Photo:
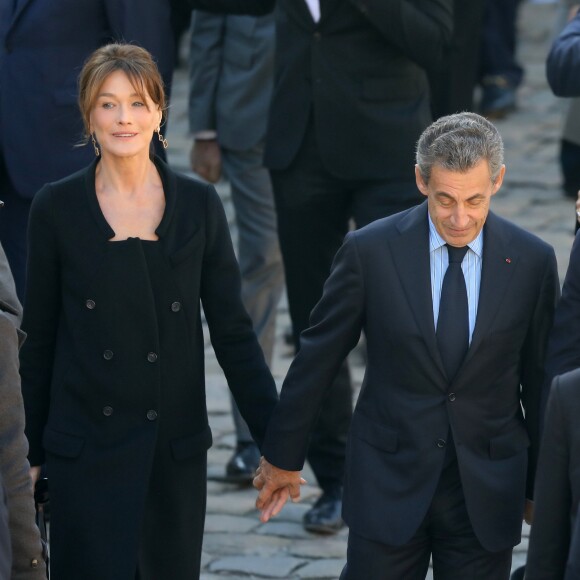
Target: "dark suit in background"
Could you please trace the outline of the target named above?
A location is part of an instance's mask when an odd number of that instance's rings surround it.
[[[547,59],[547,78],[551,88],[555,95],[562,97],[573,97],[580,96],[580,13],[566,25],[553,44]]]
[[[580,368],[555,378],[550,393],[540,454],[536,482],[534,523],[531,531],[525,580],[577,580],[580,576],[580,520],[577,515],[580,502],[580,421]]]
[[[238,234],[238,259],[242,276],[242,299],[251,319],[267,363],[271,364],[274,346],[276,311],[284,286],[283,264],[277,237],[276,216],[270,176],[263,164],[263,158],[268,109],[273,87],[275,29],[273,14],[260,17],[218,15],[196,10],[193,15],[189,58],[190,67],[189,122],[195,141],[192,155],[210,150],[230,182]],[[226,469],[226,476],[252,479],[259,460],[259,454],[246,424],[232,399],[232,407],[238,446]]]
[[[300,348],[300,334],[309,324],[310,312],[319,299],[334,256],[348,230],[351,217],[359,227],[381,217],[406,209],[420,201],[412,171],[415,142],[431,119],[428,82],[425,69],[437,65],[452,34],[452,0],[423,0],[417,3],[399,0],[321,0],[321,20],[315,22],[304,0],[193,0],[194,5],[207,10],[264,11],[276,6],[276,51],[275,82],[266,139],[265,164],[271,171],[278,218],[278,232],[284,261],[289,304],[296,348]],[[352,414],[352,395],[348,368],[345,363],[336,372],[336,381],[326,398],[311,438],[308,458],[321,487],[327,495],[340,495],[344,466],[346,437]]]
[[[45,183],[59,179],[85,166],[94,155],[92,147],[75,147],[82,138],[82,124],[77,104],[77,78],[84,60],[99,46],[115,40],[134,42],[148,49],[156,59],[165,82],[169,87],[173,64],[173,46],[169,0],[148,0],[146,10],[139,0],[0,0],[0,184],[0,190],[6,205],[0,214],[0,237],[12,268],[20,298],[24,292],[26,253],[26,229],[31,199]]]

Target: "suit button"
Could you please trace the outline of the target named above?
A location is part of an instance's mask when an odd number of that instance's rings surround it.
[[[112,351],[107,349],[103,353],[103,358],[106,360],[110,360],[112,359],[114,355]]]
[[[179,312],[181,308],[181,303],[177,301],[176,301],[171,304],[171,310],[174,312]]]
[[[154,421],[156,420],[158,415],[156,411],[154,410],[148,410],[146,415],[148,420],[150,421]]]
[[[39,560],[35,558],[31,560],[30,565],[33,568],[38,568],[39,564]]]
[[[314,39],[318,41],[320,40],[322,35],[321,34],[320,32],[315,32],[313,35]]]
[[[85,304],[87,309],[91,310],[95,309],[96,305],[95,301],[91,300],[93,299],[88,299]]]
[[[153,363],[157,361],[158,357],[157,353],[151,352],[149,354],[148,352],[147,358],[148,362]]]
[[[449,393],[448,396],[448,400],[452,402],[455,401],[456,397],[455,393]]]
[[[446,441],[443,439],[438,439],[436,444],[438,448],[444,448],[446,445]]]
[[[113,408],[110,406],[105,406],[102,411],[103,415],[107,416],[108,417],[112,415],[113,413]]]

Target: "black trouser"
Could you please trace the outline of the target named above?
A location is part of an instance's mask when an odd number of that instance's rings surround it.
[[[483,548],[475,535],[468,516],[457,461],[453,459],[443,470],[431,505],[421,525],[410,541],[401,546],[390,546],[369,540],[352,532],[349,533],[347,557],[347,563],[341,575],[341,580],[425,580],[431,555],[433,559],[434,580],[507,580],[511,571],[512,548],[492,553]],[[380,505],[367,505],[366,509],[380,509]]]
[[[310,312],[321,297],[324,283],[330,271],[332,261],[350,227],[351,218],[359,228],[375,220],[411,207],[424,199],[415,186],[413,167],[409,166],[409,181],[395,183],[382,180],[347,180],[335,177],[325,169],[319,154],[315,132],[310,124],[299,152],[289,169],[271,171],[277,214],[278,232],[285,270],[289,306],[296,349],[299,349],[299,334],[309,326]],[[352,393],[348,367],[345,361],[324,400],[319,417],[312,434],[308,454],[308,459],[320,486],[327,492],[342,485],[347,434],[352,414]],[[356,163],[356,138],[353,142],[353,162]]]
[[[517,11],[521,0],[486,0],[483,29],[482,44],[480,63],[480,77],[501,75],[508,80],[513,87],[517,87],[521,82],[523,75],[523,68],[515,61],[517,26]]]

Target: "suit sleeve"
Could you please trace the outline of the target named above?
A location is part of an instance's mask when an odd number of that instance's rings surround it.
[[[399,49],[404,54],[413,61],[425,69],[430,69],[437,66],[443,58],[446,47],[451,43],[453,27],[453,0],[422,0],[418,1],[404,0],[350,0],[369,20],[372,25],[377,28],[384,38]]]
[[[575,18],[568,23],[554,42],[547,59],[547,77],[550,86],[555,95],[562,97],[573,97],[580,96],[580,13]]]
[[[189,79],[190,83],[188,112],[190,130],[194,134],[200,131],[216,129],[216,96],[222,64],[223,52],[223,38],[225,30],[225,16],[199,11],[193,13],[189,59]]]
[[[48,415],[57,331],[60,317],[61,302],[60,261],[52,211],[52,203],[50,186],[45,186],[34,198],[31,208],[28,231],[28,253],[27,286],[22,328],[28,335],[20,354],[21,365],[22,389],[26,413],[26,434],[30,445],[29,458],[31,465],[36,466],[44,463],[44,452],[42,444],[42,436]]]
[[[213,187],[207,186],[207,223],[206,246],[202,268],[201,298],[210,333],[211,340],[217,359],[225,374],[228,384],[240,411],[246,421],[257,444],[261,446],[269,419],[278,398],[274,381],[266,363],[252,326],[251,320],[245,310],[241,300],[241,278],[230,236],[226,216],[218,196]]]
[[[290,368],[283,385],[279,403],[276,408],[269,425],[263,453],[268,461],[279,468],[296,471],[302,469],[306,455],[310,431],[318,415],[324,395],[330,387],[341,365],[348,354],[357,345],[364,323],[364,297],[362,268],[354,234],[349,234],[335,258],[330,275],[325,284],[322,298],[312,312],[309,329],[303,332],[300,338],[300,349]]]
[[[171,8],[169,0],[148,0],[145,7],[142,0],[103,0],[113,40],[136,44],[148,50],[153,56],[158,66],[168,93],[171,84],[174,56],[174,46],[171,22]]]
[[[545,380],[545,368],[546,352],[549,333],[553,322],[555,309],[560,293],[556,257],[551,247],[546,255],[543,276],[534,311],[526,338],[522,355],[521,386],[521,399],[525,414],[525,422],[531,443],[529,453],[526,497],[533,498],[533,492],[540,438],[540,429],[543,413],[542,399],[543,387]]]
[[[273,10],[276,0],[189,0],[193,8],[212,12],[234,14],[257,15],[255,16],[267,14]]]
[[[546,364],[546,372],[547,386],[555,376],[580,367],[580,236],[577,235],[572,248],[568,267],[563,286],[561,299],[556,310],[554,324],[550,336]]]
[[[12,579],[17,580],[46,578],[39,533],[34,520],[34,506],[29,471],[29,465],[26,459],[28,447],[24,432],[24,411],[18,371],[18,342],[17,331],[12,323],[4,314],[0,313],[0,332],[1,340],[0,363],[0,484],[4,485],[6,493],[12,549]],[[39,563],[38,568],[31,568],[31,562],[35,558]]]
[[[570,517],[572,496],[568,474],[570,466],[569,441],[569,418],[566,412],[566,405],[561,396],[559,378],[556,377],[550,397],[546,418],[546,424],[540,452],[536,489],[534,521],[532,527],[526,569],[526,579],[563,578],[565,569],[570,539]]]

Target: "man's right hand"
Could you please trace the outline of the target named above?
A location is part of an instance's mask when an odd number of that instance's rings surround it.
[[[192,146],[190,155],[191,167],[194,172],[202,178],[211,183],[215,183],[219,180],[221,173],[221,155],[219,145],[216,139],[208,140],[195,140]]]
[[[291,498],[293,502],[298,502],[300,498],[300,486],[307,482],[301,477],[301,471],[288,471],[278,468],[271,464],[262,456],[253,483],[254,487],[260,491],[256,503],[257,509],[261,511],[260,520],[265,523],[273,516],[276,516],[281,510],[288,499]]]

